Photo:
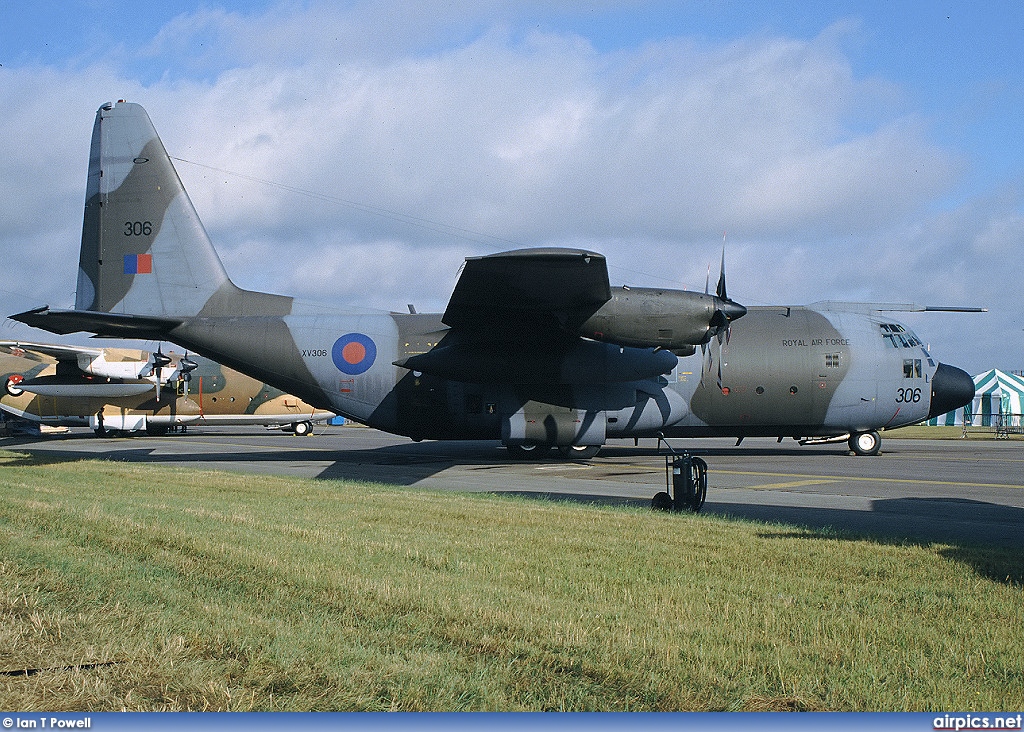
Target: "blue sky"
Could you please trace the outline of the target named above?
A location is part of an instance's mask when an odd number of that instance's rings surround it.
[[[730,294],[749,305],[837,299],[989,307],[989,314],[906,317],[941,359],[971,370],[1024,368],[1024,289],[1019,285],[1024,216],[1024,148],[1019,141],[1024,100],[1024,4],[1013,2],[798,2],[763,8],[743,2],[459,2],[225,2],[150,4],[97,0],[85,2],[0,3],[0,184],[6,209],[0,217],[0,251],[10,266],[0,273],[0,305],[8,314],[41,304],[71,306],[90,130],[98,105],[126,97],[146,105],[233,279],[241,285],[315,299],[399,309],[414,301],[421,311],[443,308],[463,258],[514,246],[584,246],[607,254],[614,282],[700,287],[728,230]],[[41,337],[6,320],[5,337]]]

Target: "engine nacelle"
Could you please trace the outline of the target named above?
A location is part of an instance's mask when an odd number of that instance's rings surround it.
[[[668,351],[630,348],[580,339],[570,344],[567,350],[547,350],[542,345],[516,342],[492,343],[463,342],[449,335],[441,344],[430,351],[397,361],[395,365],[452,380],[470,383],[555,384],[602,384],[638,381],[670,373],[677,363],[677,357]]]
[[[150,364],[150,360],[106,361],[106,351],[100,354],[82,353],[78,355],[78,367],[85,373],[109,379],[138,379],[142,373]]]
[[[584,322],[579,331],[584,337],[625,346],[640,347],[658,347],[685,355],[692,353],[694,346],[706,342],[721,329],[727,327],[729,322],[745,314],[746,308],[734,302],[708,294],[683,290],[624,287],[613,292],[612,297],[597,312]]]

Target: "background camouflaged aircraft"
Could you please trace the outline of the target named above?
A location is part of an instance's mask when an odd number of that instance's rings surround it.
[[[143,431],[150,434],[162,434],[173,428],[201,425],[228,425],[251,424],[283,427],[302,435],[311,433],[313,423],[334,417],[332,412],[317,409],[297,398],[203,357],[140,350],[2,342],[0,346],[0,377],[5,389],[0,395],[0,408],[6,413],[37,424],[90,427],[101,434]]]

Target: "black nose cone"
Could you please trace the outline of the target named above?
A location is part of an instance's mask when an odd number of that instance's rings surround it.
[[[975,394],[975,385],[971,376],[961,369],[940,363],[932,379],[929,418],[936,417],[959,408],[971,402]]]
[[[728,321],[732,321],[744,316],[748,312],[746,307],[732,300],[725,300],[716,303],[717,308],[723,312]]]

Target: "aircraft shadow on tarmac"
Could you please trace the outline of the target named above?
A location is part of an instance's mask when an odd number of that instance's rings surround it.
[[[105,450],[77,450],[75,442],[96,440],[93,436],[57,435],[46,440],[49,445],[61,442],[68,444],[68,448],[31,449],[39,443],[39,438],[11,438],[0,442],[0,447],[11,450],[28,449],[34,457],[22,464],[46,464],[89,459],[169,465],[224,464],[272,464],[321,463],[333,461],[315,477],[326,480],[356,480],[410,486],[452,467],[470,465],[488,466],[505,459],[504,451],[497,442],[448,443],[436,442],[411,443],[370,448],[353,448],[341,450],[326,450],[315,443],[296,449],[293,442],[283,449],[266,448],[242,451],[226,448],[220,451],[191,452],[186,450],[164,451],[151,438],[141,437],[118,438],[123,445]],[[171,437],[182,444],[187,444],[187,437]],[[443,449],[449,445],[460,445],[457,450]],[[266,471],[286,475],[287,471]]]
[[[949,544],[942,552],[950,558],[971,565],[979,575],[995,580],[1024,583],[1024,555],[1014,550],[1024,544],[1024,508],[966,499],[914,497],[873,500],[869,510],[728,502],[728,492],[711,490],[703,513],[811,529],[812,534],[791,534],[766,528],[765,537],[793,535],[834,539],[867,540],[880,543]],[[158,456],[142,437],[119,448],[86,453],[72,449],[36,451],[21,464],[38,464],[95,459],[128,462],[171,464],[295,463],[331,461],[315,476],[321,480],[351,480],[411,486],[455,466],[491,469],[504,460],[504,452],[496,442],[452,443],[428,442],[328,451],[312,444],[310,448],[264,449],[257,451],[163,452]],[[487,492],[536,499],[614,506],[648,507],[651,498],[587,492],[529,491],[520,488]],[[653,448],[618,447],[608,449],[608,456],[656,457],[660,454]],[[977,553],[972,547],[1008,547],[1007,560],[992,566],[991,551]],[[731,448],[729,454],[778,455],[786,449]],[[5,448],[17,450],[20,439],[4,442]],[[712,454],[720,450],[694,450],[695,454]],[[827,446],[835,452],[846,453],[842,446]],[[652,495],[661,485],[652,485]]]

